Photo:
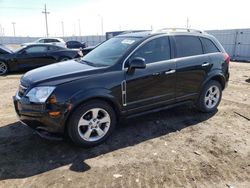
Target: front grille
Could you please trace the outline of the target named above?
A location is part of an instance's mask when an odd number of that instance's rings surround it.
[[[23,97],[24,96],[26,91],[27,91],[27,88],[23,86],[20,84],[19,87],[18,93],[19,97]]]

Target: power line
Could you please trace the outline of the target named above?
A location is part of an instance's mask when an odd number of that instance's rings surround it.
[[[46,31],[46,36],[48,37],[49,36],[48,27],[47,15],[51,13],[47,11],[46,5],[45,3],[44,10],[42,13],[46,14],[45,15]]]
[[[20,7],[8,6],[0,6],[0,9],[17,9],[22,10],[20,9],[27,10],[39,10],[40,8],[24,7]]]

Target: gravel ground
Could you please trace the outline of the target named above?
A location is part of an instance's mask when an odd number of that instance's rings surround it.
[[[100,146],[90,149],[79,148],[66,141],[48,141],[37,136],[34,131],[18,123],[13,107],[11,96],[15,94],[21,74],[14,74],[0,78],[0,187],[105,187],[109,188],[114,187],[223,187],[250,187],[250,67],[250,63],[235,63],[230,63],[231,71],[231,76],[228,88],[224,91],[222,101],[217,112],[210,114],[203,114],[187,106],[171,109],[129,120],[120,125],[108,141]]]

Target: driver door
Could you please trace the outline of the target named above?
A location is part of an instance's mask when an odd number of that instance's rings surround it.
[[[48,47],[43,45],[44,46],[29,46],[21,51],[18,55],[17,53],[17,59],[18,65],[20,70],[24,70],[31,69],[39,67],[46,65],[46,63],[48,60],[47,55]]]
[[[131,60],[136,57],[140,57],[145,59],[146,67],[145,69],[137,69],[132,73],[126,73],[126,103],[128,109],[133,109],[148,108],[148,109],[174,102],[175,98],[176,73],[175,72],[176,66],[175,61],[171,59],[170,41],[168,37],[164,36],[153,39],[146,43],[134,52],[134,54],[128,59]]]

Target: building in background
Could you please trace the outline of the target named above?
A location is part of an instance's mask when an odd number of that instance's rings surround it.
[[[229,30],[213,30],[205,31],[208,33],[216,37],[223,46],[232,59],[230,60],[241,61],[246,61],[250,62],[250,29],[233,29]]]
[[[246,61],[250,62],[250,29],[232,29],[230,30],[211,30],[205,31],[208,33],[214,36],[218,39],[225,49],[230,56],[232,60],[239,61]],[[85,42],[87,46],[95,46],[102,42],[111,38],[118,35],[131,32],[136,32],[149,31],[147,30],[133,30],[129,31],[115,31],[107,32],[105,36],[96,35],[86,36],[80,36],[62,37],[66,42],[71,40],[75,40],[81,42]],[[20,44],[34,41],[38,39],[38,37],[11,37],[4,36],[0,37],[0,44]]]

